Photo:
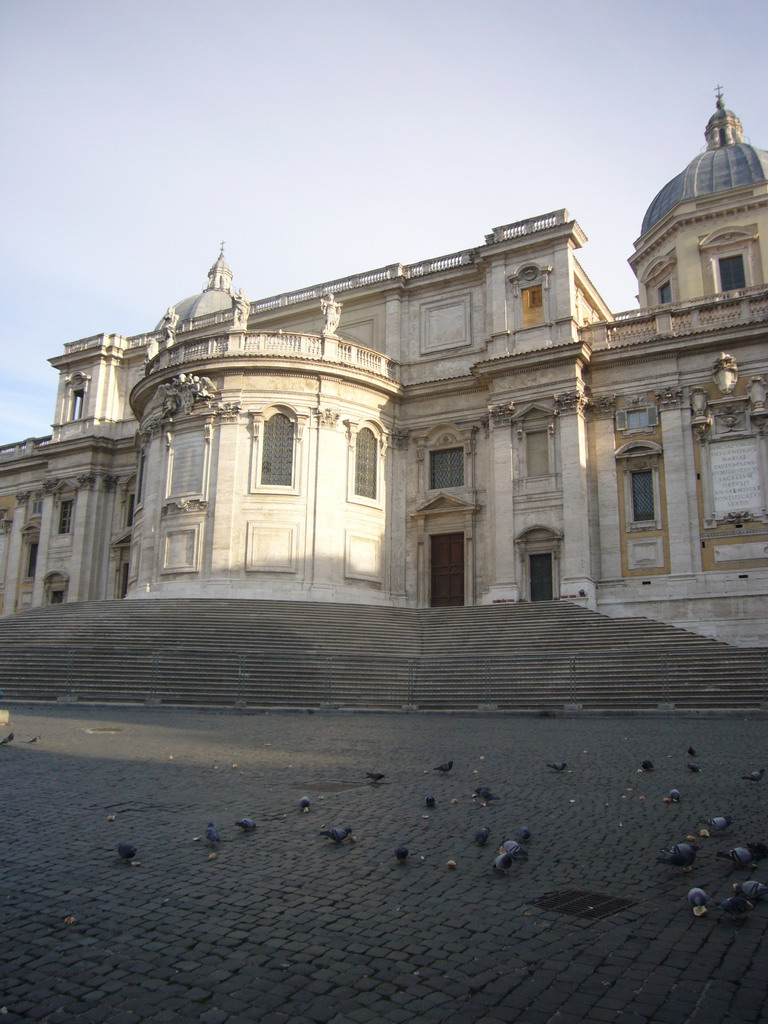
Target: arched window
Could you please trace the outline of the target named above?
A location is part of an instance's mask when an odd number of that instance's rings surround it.
[[[373,499],[377,498],[377,442],[375,436],[370,428],[364,427],[357,434],[355,450],[355,478],[354,491],[355,495]]]
[[[293,479],[294,423],[285,415],[278,412],[265,423],[261,468],[261,485],[292,486]]]

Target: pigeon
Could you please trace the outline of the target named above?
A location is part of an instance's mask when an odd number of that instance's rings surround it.
[[[707,913],[707,909],[706,905],[709,898],[703,889],[699,888],[692,888],[687,895],[688,902],[692,908],[695,916],[702,916]]]
[[[755,861],[765,859],[768,855],[768,846],[762,842],[756,842],[754,843],[747,843],[746,846],[752,853]]]
[[[138,849],[133,845],[129,843],[120,843],[117,847],[117,853],[122,860],[127,863],[134,859]]]
[[[753,904],[748,901],[744,896],[736,895],[725,900],[719,904],[719,908],[725,913],[734,918],[744,918],[746,914],[754,909]]]
[[[436,798],[432,795],[428,795],[425,799],[425,805],[429,808],[434,808],[436,805]]]
[[[547,763],[547,767],[552,768],[555,772],[560,772],[564,771],[567,766],[567,762],[556,762],[554,763]]]
[[[733,890],[750,901],[759,899],[764,896],[768,895],[768,885],[756,880],[747,880],[734,883]]]
[[[254,831],[256,828],[256,822],[249,818],[242,818],[234,823],[237,827],[241,828],[244,833],[247,832]]]
[[[483,846],[486,844],[490,835],[490,829],[486,827],[482,827],[476,830],[475,837],[475,841],[478,845]]]
[[[377,784],[385,778],[385,774],[378,772],[366,772],[365,776],[371,780],[371,784]]]
[[[450,771],[453,765],[453,760],[449,761],[441,764],[432,769],[435,771],[437,771],[444,775]]]
[[[759,782],[762,778],[766,769],[762,768],[752,772],[748,775],[742,776],[742,780],[743,779],[750,781]],[[13,735],[12,733],[10,739]]]
[[[486,786],[481,786],[476,788],[473,794],[473,798],[478,797],[487,802],[501,799],[495,794]]]
[[[721,832],[728,828],[732,822],[732,818],[728,815],[724,815],[722,816],[718,816],[708,819],[700,819],[700,822],[706,825],[710,829],[715,832]]]
[[[34,737],[28,740],[23,742],[27,743],[32,744],[37,742],[39,738],[38,736],[34,736]]]
[[[664,802],[669,803],[679,803],[681,798],[680,792],[676,789],[671,789],[667,797],[664,798]]]
[[[305,796],[299,799],[298,804],[303,813],[309,813],[311,805],[310,797]]]
[[[640,771],[646,772],[653,771],[654,767],[653,763],[649,760],[644,760],[641,764]]]
[[[523,843],[527,841],[532,838],[532,832],[530,828],[526,827],[522,827],[518,833],[518,839]]]
[[[499,873],[505,873],[511,867],[513,860],[512,856],[506,852],[497,856],[493,864],[493,870]]]
[[[409,855],[409,848],[404,845],[400,845],[395,849],[394,853],[398,863],[403,864],[405,863]]]
[[[690,771],[694,773],[698,773],[701,772],[701,767],[697,763],[693,762],[688,762],[687,766]]]
[[[527,851],[514,840],[507,840],[502,845],[503,852],[509,854],[513,860],[527,860],[529,855]]]
[[[691,871],[699,846],[687,843],[673,845],[669,850],[661,850],[661,857],[657,857],[657,863],[661,863],[668,864],[672,866],[680,867],[685,871]]]
[[[716,854],[717,858],[728,859],[738,866],[743,867],[753,867],[755,859],[751,850],[746,847],[736,847],[726,852],[718,851]]]
[[[695,749],[691,746],[689,746],[687,752],[691,757],[695,757],[696,753]]]
[[[7,736],[0,741],[0,745],[6,745],[10,743],[14,740],[14,733],[10,732]]]
[[[326,836],[330,839],[337,845],[342,844],[352,832],[352,830],[349,826],[344,828],[335,828],[321,831],[319,835]]]
[[[210,821],[207,826],[206,831],[206,838],[209,843],[218,843],[222,840],[216,827],[212,821]]]

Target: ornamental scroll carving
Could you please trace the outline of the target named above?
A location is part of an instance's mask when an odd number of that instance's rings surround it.
[[[553,396],[555,407],[555,414],[570,413],[579,413],[583,414],[590,403],[588,398],[583,392],[577,391],[558,394]]]
[[[169,382],[158,386],[157,393],[163,398],[162,412],[164,416],[171,416],[178,412],[190,413],[195,404],[203,402],[209,407],[216,393],[216,389],[209,377],[181,373]]]
[[[392,430],[389,435],[389,445],[395,449],[404,450],[408,448],[410,440],[410,432],[406,430],[407,431]]]
[[[613,418],[616,406],[616,394],[610,395],[602,395],[593,397],[589,402],[589,406],[590,412],[593,418]]]
[[[503,402],[488,406],[488,410],[491,424],[495,426],[502,426],[510,422],[514,411],[514,402]]]
[[[318,420],[319,426],[332,429],[336,427],[340,418],[340,414],[329,408],[321,410],[321,409],[316,410],[316,415]]]
[[[662,408],[670,408],[680,406],[683,396],[683,388],[676,388],[668,387],[655,392],[656,401],[660,404]]]
[[[162,516],[173,515],[189,512],[198,512],[207,510],[209,506],[208,500],[192,498],[193,499],[183,499],[168,503],[162,509]]]
[[[95,486],[97,479],[96,475],[92,473],[87,474],[81,474],[76,479],[76,485],[78,490],[91,490]]]

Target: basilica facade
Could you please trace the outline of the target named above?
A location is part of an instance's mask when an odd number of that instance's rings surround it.
[[[638,279],[639,309],[612,313],[576,259],[587,237],[564,209],[494,228],[477,247],[409,265],[396,264],[255,301],[233,286],[233,273],[220,253],[202,292],[169,306],[155,328],[140,336],[97,335],[68,343],[50,362],[60,375],[52,434],[0,448],[0,578],[3,614],[56,602],[207,597],[324,601],[414,607],[568,599],[613,616],[646,615],[741,644],[767,644],[768,579],[768,277],[768,154],[745,143],[740,120],[719,101],[705,131],[706,148],[651,201],[630,261]]]

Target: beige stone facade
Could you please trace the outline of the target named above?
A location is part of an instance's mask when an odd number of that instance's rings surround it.
[[[51,361],[60,376],[53,434],[0,448],[0,536],[4,614],[50,602],[211,596],[418,606],[568,598],[613,615],[648,615],[744,644],[766,643],[768,438],[768,289],[765,279],[768,191],[758,180],[705,197],[681,198],[642,234],[632,261],[640,280],[643,308],[614,316],[575,259],[586,237],[565,209],[495,228],[477,248],[407,266],[398,264],[251,303],[232,289],[232,274],[220,255],[204,292],[170,308],[154,331],[135,337],[101,335],[70,343]],[[736,255],[749,272],[741,287],[723,290],[707,270]],[[670,281],[673,297],[659,304],[657,290]]]

